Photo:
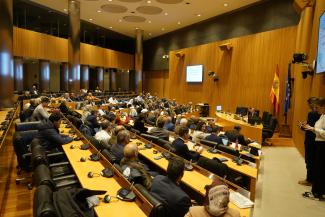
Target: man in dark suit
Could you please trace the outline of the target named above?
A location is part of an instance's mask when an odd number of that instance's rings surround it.
[[[151,189],[151,194],[161,202],[167,207],[167,216],[179,217],[183,217],[188,211],[190,206],[191,206],[191,202],[190,198],[179,186],[184,173],[184,169],[185,165],[183,159],[177,158],[171,158],[168,165],[167,172],[167,176],[158,175],[154,178]]]
[[[315,152],[315,139],[316,135],[312,131],[306,130],[305,129],[303,125],[301,127],[302,130],[305,130],[305,138],[304,142],[305,146],[305,158],[306,168],[307,172],[306,179],[298,182],[299,184],[309,186],[312,184],[313,180],[313,175]],[[307,124],[313,128],[316,122],[320,117],[321,116],[317,110],[316,111],[318,98],[314,97],[312,97],[307,100],[309,106],[311,110],[308,114],[306,124]]]
[[[218,126],[215,126],[211,127],[211,134],[204,138],[209,141],[216,142],[218,144],[223,144],[222,141],[221,137],[218,136],[218,135],[220,131],[220,127]]]
[[[177,155],[189,161],[191,160],[194,162],[198,161],[199,157],[200,157],[200,153],[194,151],[190,151],[188,147],[185,143],[188,140],[189,136],[189,130],[187,127],[183,126],[179,126],[178,130],[178,137],[173,141],[172,146],[175,150]],[[202,151],[204,149],[201,149],[201,153]]]
[[[57,113],[52,113],[49,118],[50,119],[44,119],[41,124],[40,122],[39,128],[39,132],[36,136],[37,139],[39,139],[42,146],[49,150],[56,148],[64,144],[66,144],[72,141],[74,139],[70,137],[65,135],[61,135],[59,132],[60,122],[61,124],[61,117],[60,113],[55,112]]]
[[[112,154],[116,157],[118,163],[119,162],[120,162],[124,156],[124,148],[130,141],[130,135],[128,131],[126,130],[121,130],[117,135],[117,143],[112,146],[111,150]]]
[[[241,127],[239,125],[235,125],[233,130],[229,130],[225,132],[225,134],[230,142],[234,142],[238,141],[239,144],[246,146],[248,145],[248,140],[247,142],[242,134],[240,134]]]
[[[163,128],[166,122],[166,117],[164,116],[159,116],[156,123],[156,127],[152,127],[154,128],[150,129],[149,134],[159,137],[159,138],[164,140],[169,141],[169,134],[168,130],[167,130]]]

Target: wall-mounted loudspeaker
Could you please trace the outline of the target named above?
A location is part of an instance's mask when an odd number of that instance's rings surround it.
[[[210,78],[211,76],[214,81],[215,82],[219,80],[219,78],[218,74],[212,71],[210,71],[209,70],[208,75]]]
[[[184,58],[185,54],[182,52],[177,52],[175,55],[176,57],[180,59],[180,58]]]
[[[219,45],[220,50],[224,51],[228,51],[232,49],[233,48],[231,43],[226,43]]]

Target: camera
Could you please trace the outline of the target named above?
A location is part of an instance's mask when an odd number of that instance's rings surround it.
[[[295,53],[294,52],[293,57],[292,63],[305,63],[305,62],[307,59],[307,55],[303,53]]]

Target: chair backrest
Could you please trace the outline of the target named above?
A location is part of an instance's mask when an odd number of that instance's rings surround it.
[[[165,205],[159,201],[152,195],[150,193],[143,185],[139,184],[134,184],[135,188],[147,199],[149,203],[153,205],[153,207],[149,215],[149,217],[167,217],[167,211]]]
[[[109,150],[105,149],[102,151],[103,156],[111,163],[113,164],[117,163],[117,159]]]
[[[270,122],[271,116],[272,116],[269,112],[265,111],[264,110],[262,117],[262,121],[263,125],[268,125]]]
[[[171,143],[167,141],[162,139],[157,139],[159,140],[155,141],[155,145],[156,144],[167,150],[169,150],[174,153],[175,153],[175,149],[172,147]]]
[[[215,147],[219,144],[218,143],[210,141],[205,139],[201,139],[200,141],[201,143],[210,147]]]
[[[228,173],[228,166],[225,164],[218,162],[218,160],[215,160],[207,158],[201,156],[199,159],[197,164],[203,168],[204,168],[213,173],[221,177],[223,177],[227,175]]]
[[[33,175],[33,184],[36,188],[37,187],[41,185],[48,185],[50,188],[55,189],[55,184],[52,179],[50,170],[47,165],[43,164],[39,164],[35,169]]]
[[[32,142],[31,146],[32,158],[32,166],[34,169],[37,168],[38,165],[43,164],[48,165],[48,161],[44,147],[41,145],[38,139],[34,139]]]
[[[248,108],[246,107],[239,107],[239,105],[236,109],[236,114],[242,115],[243,116],[247,115],[248,111]]]
[[[31,122],[26,122],[16,123],[15,126],[15,130],[18,131],[23,131],[34,130],[38,130],[38,127],[41,122],[39,121],[35,121]]]
[[[148,134],[146,134],[142,133],[141,135],[140,133],[140,136],[152,142],[156,143],[157,140],[159,140],[159,137]]]
[[[36,190],[34,193],[33,211],[34,217],[57,217],[57,214],[55,208],[53,204],[53,192],[51,188],[49,186],[45,185],[40,185]]]

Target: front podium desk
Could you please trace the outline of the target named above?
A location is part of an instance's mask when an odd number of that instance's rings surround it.
[[[255,141],[260,144],[262,143],[262,134],[263,126],[262,124],[256,125],[252,125],[240,119],[236,119],[234,114],[227,114],[219,112],[216,112],[216,123],[221,126],[223,127],[223,131],[234,129],[234,126],[237,125],[241,126],[241,133],[246,137],[244,138],[249,138]]]

